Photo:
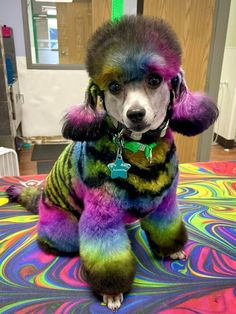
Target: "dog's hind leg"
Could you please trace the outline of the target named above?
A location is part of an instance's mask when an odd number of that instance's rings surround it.
[[[176,198],[176,183],[170,187],[167,195],[163,199],[160,205],[156,209],[155,211],[150,214],[141,221],[141,226],[145,231],[148,238],[149,243],[152,249],[156,255],[169,256],[174,259],[185,258],[185,255],[182,251],[184,246],[187,241],[187,233],[183,222],[182,217],[178,209]]]
[[[109,306],[111,298],[110,297],[114,298],[116,305],[113,306],[117,309],[122,304],[116,300],[121,294],[130,290],[135,273],[135,261],[132,253],[130,244],[123,222],[123,213],[118,207],[118,201],[113,201],[113,196],[99,189],[89,190],[84,200],[85,208],[81,216],[79,224],[80,246],[80,254],[84,267],[87,276],[87,280],[93,290],[99,294],[106,295],[104,299],[108,299],[107,305]]]
[[[40,215],[38,225],[38,240],[41,248],[47,252],[59,255],[74,255],[79,253],[79,246],[78,223],[78,219],[68,211],[57,206],[42,198],[39,205],[39,213]]]

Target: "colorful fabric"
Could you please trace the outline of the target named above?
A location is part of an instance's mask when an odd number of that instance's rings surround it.
[[[211,163],[185,164],[180,166],[180,181],[178,187],[178,200],[189,235],[189,240],[185,247],[187,255],[186,261],[174,261],[167,259],[157,259],[149,248],[146,237],[138,222],[131,224],[127,227],[137,264],[137,271],[132,290],[125,296],[124,301],[119,313],[139,314],[202,313],[235,313],[236,301],[236,252],[235,248],[236,194],[236,162],[217,162]],[[92,292],[85,280],[79,257],[57,257],[44,253],[38,246],[36,240],[38,216],[28,212],[20,205],[9,203],[4,190],[11,184],[36,186],[43,185],[44,175],[33,177],[14,177],[0,179],[0,244],[0,313],[9,313],[112,313]]]

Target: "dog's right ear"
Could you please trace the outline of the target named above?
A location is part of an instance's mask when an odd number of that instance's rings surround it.
[[[68,139],[75,141],[93,141],[97,140],[102,137],[105,132],[105,124],[104,119],[106,114],[104,110],[100,111],[98,109],[98,102],[103,101],[103,97],[102,92],[96,84],[91,81],[88,87],[86,94],[86,100],[85,104],[77,106],[72,107],[65,116],[62,131],[63,136]]]
[[[187,136],[193,136],[199,134],[205,130],[209,128],[209,126],[213,124],[217,118],[219,113],[218,109],[213,100],[207,94],[198,92],[192,92],[188,89],[185,81],[184,76],[181,70],[178,75],[171,81],[172,89],[175,94],[175,100],[172,107],[172,114],[169,125],[172,130]]]

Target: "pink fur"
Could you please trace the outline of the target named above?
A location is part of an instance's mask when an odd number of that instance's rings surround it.
[[[173,107],[173,114],[170,123],[170,127],[175,131],[183,134],[189,136],[197,135],[198,134],[209,128],[210,125],[214,123],[218,116],[218,110],[213,100],[209,96],[204,93],[194,92],[196,93],[191,93],[183,83],[182,83],[180,95],[178,95]]]
[[[66,117],[66,119],[70,121],[73,125],[78,125],[91,124],[95,121],[102,120],[104,116],[104,114],[93,110],[90,106],[86,105],[82,105],[78,106],[73,106],[68,113]]]
[[[63,136],[74,141],[90,141],[96,140],[102,136],[102,131],[104,122],[105,112],[99,112],[91,107],[91,105],[87,104],[85,105],[72,107],[66,115],[64,120],[64,124],[62,130]]]

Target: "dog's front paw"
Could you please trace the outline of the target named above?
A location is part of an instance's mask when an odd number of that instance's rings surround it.
[[[107,306],[108,308],[114,312],[115,312],[120,308],[123,301],[123,294],[121,293],[117,295],[103,295],[103,301]]]
[[[184,251],[178,251],[178,252],[171,254],[170,257],[171,259],[176,260],[176,259],[185,260],[186,259],[186,255]]]

